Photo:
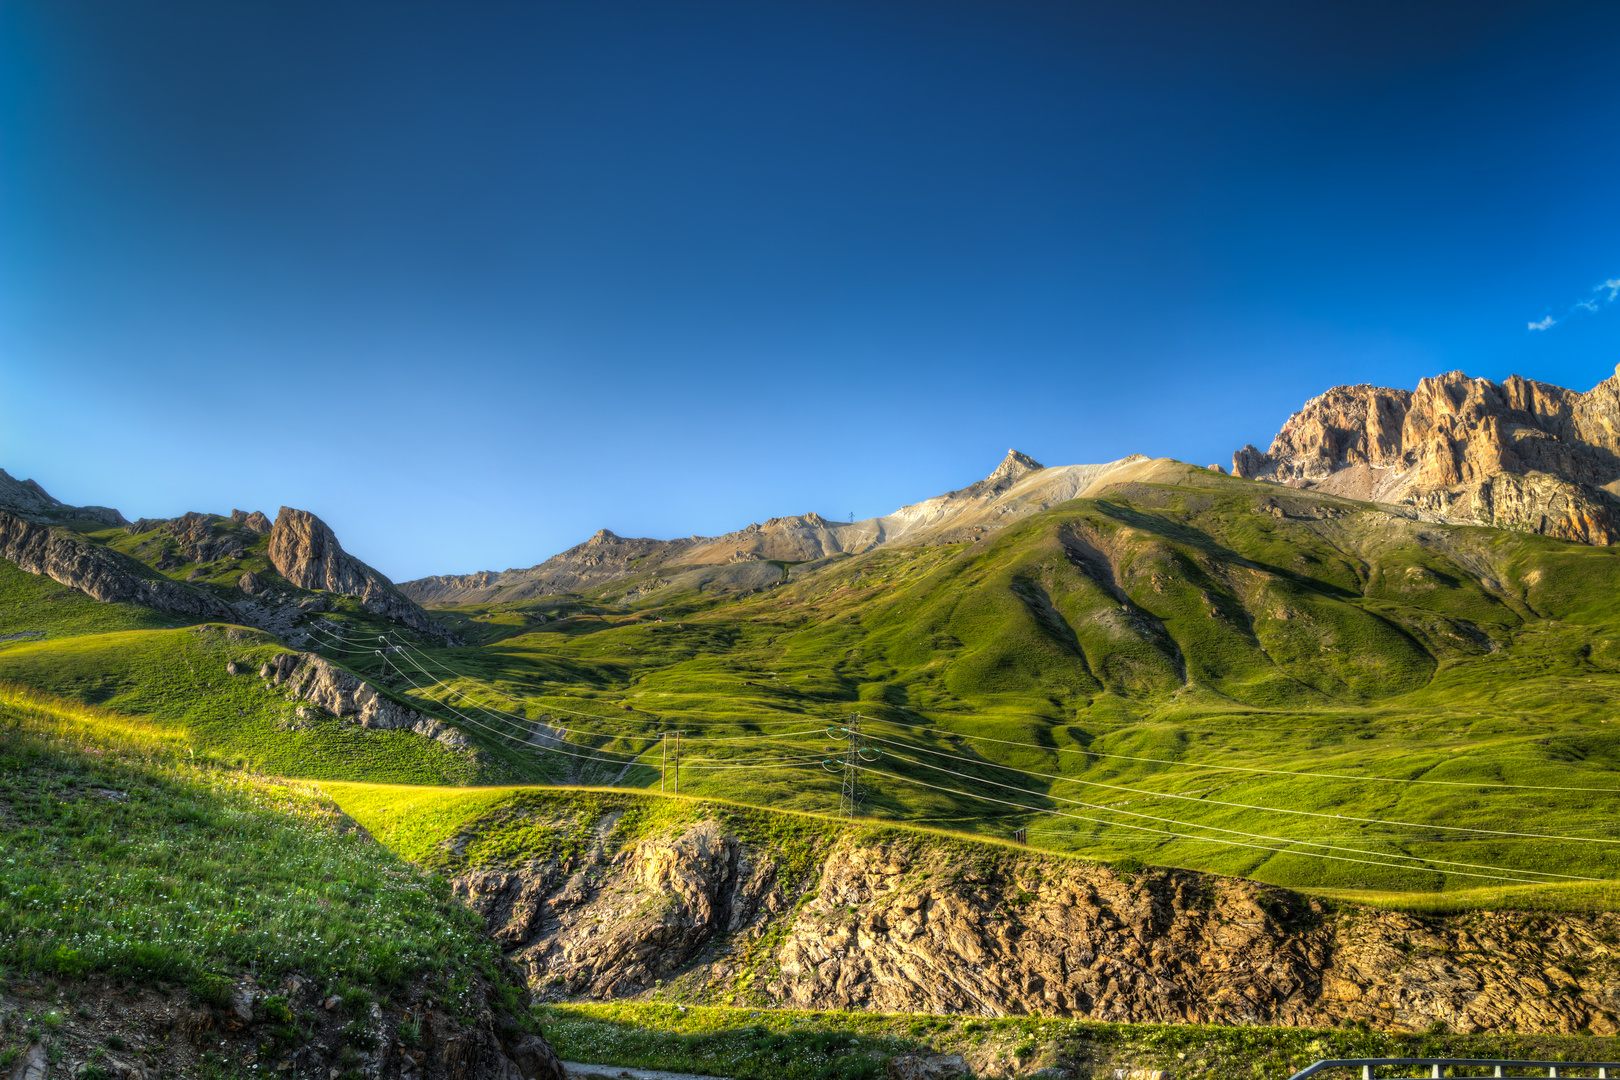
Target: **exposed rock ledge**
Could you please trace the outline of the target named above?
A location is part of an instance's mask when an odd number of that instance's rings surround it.
[[[1107,1021],[1328,1026],[1361,1020],[1386,1029],[1423,1030],[1438,1021],[1459,1032],[1489,1030],[1613,1034],[1620,1028],[1620,915],[1482,913],[1438,919],[1325,903],[1247,881],[1169,869],[1124,876],[1103,865],[952,841],[851,831],[819,841],[809,859],[738,841],[713,820],[614,850],[612,813],[596,822],[596,851],[526,865],[464,870],[452,887],[484,915],[494,936],[539,993],[553,998],[651,996],[662,981],[681,1000],[912,1012],[1073,1016]]]
[[[330,715],[376,730],[408,730],[440,742],[460,752],[476,754],[476,745],[457,729],[395,702],[355,675],[313,653],[281,653],[260,667],[259,675]],[[232,674],[244,673],[233,664]]]
[[[237,613],[223,601],[180,583],[154,575],[144,565],[113,550],[94,543],[67,529],[57,529],[0,509],[0,556],[32,574],[41,574],[103,602],[129,602],[180,615],[231,622],[238,621]]]

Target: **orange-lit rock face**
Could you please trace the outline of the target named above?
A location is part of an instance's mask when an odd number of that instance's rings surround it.
[[[1265,454],[1249,446],[1233,455],[1233,474],[1358,498],[1411,505],[1456,519],[1600,544],[1620,540],[1620,501],[1603,488],[1620,480],[1620,375],[1583,393],[1511,375],[1502,385],[1455,371],[1422,380],[1413,392],[1363,385],[1332,388],[1289,418]]]

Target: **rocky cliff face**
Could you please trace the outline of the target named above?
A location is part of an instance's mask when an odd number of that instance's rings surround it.
[[[451,641],[453,636],[398,590],[388,578],[343,550],[332,530],[320,519],[307,511],[282,507],[270,532],[268,556],[276,570],[290,583],[300,588],[333,592],[358,597],[369,611],[394,620],[415,630]]]
[[[200,590],[155,575],[140,562],[91,541],[70,530],[30,521],[6,511],[0,511],[0,556],[30,573],[41,574],[101,601],[134,603],[188,617],[235,622],[238,616],[231,606]]]
[[[453,888],[478,910],[536,992],[555,998],[641,996],[785,1006],[996,1015],[1037,1013],[1114,1021],[1329,1026],[1361,1020],[1387,1029],[1423,1030],[1438,1021],[1460,1032],[1495,1030],[1616,1033],[1620,1002],[1620,916],[1490,913],[1432,919],[1323,903],[1249,882],[1168,869],[1126,875],[1075,860],[899,834],[874,838],[851,830],[798,853],[741,841],[713,820],[616,847],[616,812],[595,821],[594,842],[567,856],[462,871]]]
[[[407,730],[438,741],[460,752],[475,753],[477,748],[462,732],[390,699],[357,676],[313,653],[281,653],[258,669],[258,676],[330,715],[374,730]],[[247,674],[250,669],[232,662],[228,674],[237,675]]]
[[[1620,405],[1620,373],[1584,393],[1512,376],[1501,384],[1454,372],[1422,380],[1413,392],[1365,385],[1337,387],[1310,401],[1286,422],[1266,453],[1248,445],[1233,455],[1233,474],[1356,498],[1411,505],[1460,520],[1607,546],[1620,538]]]

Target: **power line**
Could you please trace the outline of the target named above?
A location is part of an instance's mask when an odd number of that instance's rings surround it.
[[[1044,753],[1069,753],[1104,758],[1163,764],[1187,768],[1244,772],[1297,777],[1337,779],[1362,782],[1397,783],[1496,789],[1572,792],[1594,792],[1612,795],[1620,794],[1615,787],[1583,787],[1515,784],[1488,782],[1436,780],[1416,778],[1399,778],[1285,770],[1192,762],[1114,754],[1087,749],[1052,747],[957,732],[936,726],[883,718],[872,718],[878,722],[919,730],[935,731],[952,737],[1039,750]]]
[[[962,773],[940,766],[892,754],[893,759],[972,781],[1100,811],[1190,828],[1199,829],[1260,840],[1375,856],[1384,859],[1403,859],[1437,865],[1461,866],[1513,874],[1528,874],[1584,881],[1601,881],[1605,879],[1540,871],[1524,871],[1496,866],[1373,851],[1255,833],[1222,827],[1181,821],[1042,793]],[[1188,838],[1216,842],[1218,838],[1193,836]],[[1296,854],[1315,855],[1307,851]],[[1378,865],[1393,866],[1390,862]]]
[[[840,815],[847,820],[853,820],[867,792],[859,780],[859,766],[864,762],[875,761],[883,752],[864,747],[860,724],[861,716],[850,717],[850,724],[842,729],[846,734],[846,747],[841,758],[824,760],[822,766],[825,771],[836,774],[841,773]],[[835,730],[829,727],[828,734],[836,738]],[[835,748],[828,746],[827,751],[832,752]]]
[[[1245,804],[1175,793],[1168,793],[1023,769],[984,759],[972,759],[873,735],[871,739],[909,750],[977,765],[984,765],[1033,777],[1107,789],[1162,799],[1168,799],[1266,812],[1324,819],[1393,825],[1410,828],[1476,833],[1496,836],[1610,844],[1620,844],[1620,839],[1582,837],[1468,827],[1423,824],[1403,821]]]
[[[1033,813],[1038,813],[1090,822],[1101,826],[1153,833],[1176,838],[1270,852],[1276,854],[1289,854],[1321,859],[1378,866],[1388,869],[1417,869],[1398,866],[1385,862],[1275,848],[1216,837],[1193,836],[1156,828],[1102,820],[1064,811],[1030,806],[988,796],[959,791],[882,770],[867,769],[904,782],[963,797],[1013,807]],[[1446,875],[1504,881],[1520,884],[1546,884],[1542,882],[1527,881],[1524,877],[1510,877],[1435,869],[1430,872]]]
[[[555,747],[538,745],[525,741],[520,741],[509,734],[465,715],[451,706],[439,703],[455,716],[465,722],[515,744],[520,748],[535,752],[554,753],[590,761],[600,765],[615,765],[626,766],[638,764],[639,755],[632,756],[629,761],[609,761],[590,755],[574,753]],[[415,688],[426,695],[426,691],[400,669],[396,668],[402,677]],[[610,750],[601,752],[614,753]]]

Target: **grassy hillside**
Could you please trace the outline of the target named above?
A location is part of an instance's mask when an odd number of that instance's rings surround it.
[[[650,572],[586,594],[440,611],[475,647],[429,649],[344,606],[313,623],[311,646],[481,740],[483,764],[472,768],[422,741],[331,722],[293,723],[292,704],[253,681],[223,678],[224,660],[275,648],[266,641],[151,627],[139,611],[91,604],[0,566],[0,595],[19,598],[18,628],[59,615],[46,640],[0,643],[0,680],[101,704],[185,733],[196,751],[286,776],[424,784],[541,782],[657,788],[786,809],[837,811],[849,716],[861,715],[863,815],[1006,837],[1025,827],[1032,843],[1103,859],[1182,865],[1318,891],[1420,897],[1483,890],[1562,889],[1620,874],[1620,552],[1514,533],[1416,522],[1344,500],[1187,469],[1034,515],[976,544],[891,549],[788,567],[775,587],[738,591]]]
[[[238,627],[207,624],[180,629],[119,631],[0,645],[0,701],[20,702],[36,691],[103,708],[177,738],[194,758],[268,774],[326,779],[361,778],[410,783],[468,783],[518,779],[528,773],[510,749],[495,745],[472,756],[410,732],[369,730],[310,709],[255,674],[264,661],[287,650],[267,634]],[[228,675],[229,662],[236,661],[242,674]]]
[[[1117,1069],[1148,1076],[1153,1070],[1197,1080],[1245,1076],[1281,1080],[1315,1061],[1330,1058],[1436,1057],[1583,1060],[1614,1053],[1613,1040],[1570,1036],[1416,1034],[1276,1028],[1131,1025],[1032,1017],[995,1019],[703,1007],[634,1003],[584,1003],[544,1007],[540,1013],[550,1040],[564,1059],[727,1075],[742,1080],[842,1080],[881,1075],[884,1061],[895,1054],[923,1052],[961,1054],[977,1076],[1028,1075],[1042,1068],[1062,1069],[1079,1076],[1112,1076]]]
[[[483,723],[519,735],[538,717],[567,728],[570,751],[655,766],[625,772],[626,782],[657,784],[662,730],[684,730],[682,790],[810,811],[836,808],[840,779],[823,771],[828,722],[859,712],[870,743],[886,752],[864,773],[868,814],[1003,834],[1027,825],[1032,841],[1108,859],[1133,858],[1247,875],[1295,887],[1425,893],[1499,887],[1540,872],[1612,879],[1620,869],[1613,840],[1620,756],[1620,553],[1514,533],[1412,522],[1354,503],[1189,471],[1180,484],[1139,484],[1033,516],[975,545],[886,550],[796,570],[782,586],[749,595],[651,591],[635,580],[589,595],[445,611],[481,648],[406,654],[390,669]],[[535,754],[543,775],[602,783],[571,758]],[[1560,836],[1501,836],[1467,829]]]
[[[40,702],[0,705],[0,964],[16,972],[75,978],[102,973],[139,982],[187,982],[207,1001],[221,984],[250,969],[263,981],[294,972],[330,985],[368,988],[377,995],[408,980],[429,976],[447,984],[460,974],[447,961],[467,956],[466,970],[494,972],[495,954],[478,920],[453,901],[446,890],[349,828],[316,789],[192,765],[180,741],[102,711]]]

